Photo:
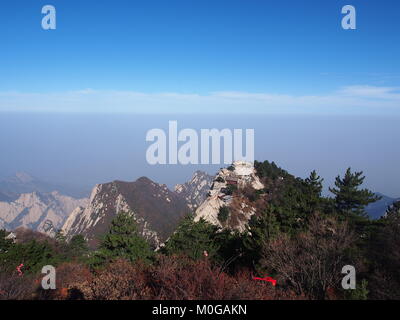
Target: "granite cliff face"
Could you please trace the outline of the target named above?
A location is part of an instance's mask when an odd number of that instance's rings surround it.
[[[0,202],[0,228],[11,230],[21,227],[27,228],[41,232],[46,233],[51,236],[55,233],[57,229],[61,228],[69,213],[76,207],[86,205],[88,199],[75,199],[71,197],[63,195],[56,191],[48,193],[35,192],[22,194],[14,201]]]
[[[173,232],[181,219],[191,211],[187,205],[184,198],[174,192],[170,191],[165,185],[161,185],[154,182],[147,178],[143,177],[134,182],[128,182],[116,181],[109,183],[96,185],[92,192],[88,205],[84,207],[79,207],[74,210],[68,218],[62,229],[68,239],[77,234],[81,234],[88,240],[90,247],[95,248],[99,242],[99,236],[107,232],[110,226],[112,219],[120,212],[126,212],[131,214],[138,224],[140,233],[146,239],[156,248]]]
[[[200,171],[195,172],[191,180],[183,184],[177,185],[174,191],[169,190],[167,186],[156,183],[147,178],[143,177],[134,182],[117,181],[96,185],[92,191],[90,199],[76,199],[62,195],[58,192],[45,193],[35,192],[23,194],[13,201],[0,202],[0,228],[14,229],[20,227],[24,227],[53,235],[57,229],[61,228],[67,239],[71,239],[73,235],[82,234],[88,241],[90,247],[96,248],[99,242],[99,237],[108,231],[112,220],[119,212],[131,213],[138,224],[140,234],[151,243],[154,248],[159,247],[175,230],[181,219],[186,215],[194,212],[196,221],[202,218],[209,222],[224,228],[231,228],[242,232],[246,230],[247,223],[256,210],[253,203],[249,202],[241,193],[246,189],[259,190],[264,188],[258,177],[252,164],[244,162],[235,162],[232,166],[220,170],[215,177]],[[226,221],[221,221],[218,214],[223,207],[229,208],[230,214]],[[17,179],[30,184],[30,177],[22,176]]]
[[[185,198],[186,201],[190,209],[194,210],[198,208],[206,199],[209,191],[213,182],[213,177],[204,172],[200,171],[196,171],[193,176],[191,180],[183,184],[179,184],[175,186],[175,192]]]
[[[256,171],[251,163],[238,161],[228,168],[221,169],[215,178],[205,201],[199,206],[195,213],[195,221],[202,219],[220,227],[227,227],[242,232],[246,230],[247,223],[256,210],[251,202],[246,200],[246,197],[242,196],[242,192],[247,188],[258,190],[265,188],[256,174]],[[230,210],[230,214],[225,221],[221,221],[218,216],[221,208],[226,207]]]

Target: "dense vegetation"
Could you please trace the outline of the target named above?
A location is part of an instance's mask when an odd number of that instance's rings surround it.
[[[120,213],[115,218],[108,233],[104,236],[97,251],[89,251],[82,236],[75,236],[68,243],[60,232],[54,239],[28,230],[17,230],[17,244],[5,239],[7,232],[0,230],[0,299],[400,299],[400,202],[388,208],[387,215],[379,220],[370,220],[365,213],[365,206],[379,199],[372,192],[361,188],[364,180],[363,173],[347,170],[343,177],[337,176],[334,187],[330,188],[333,198],[322,197],[323,180],[314,170],[307,179],[296,178],[272,162],[254,162],[258,174],[265,186],[265,190],[231,190],[235,193],[239,192],[256,206],[257,212],[251,218],[247,232],[241,233],[223,230],[202,220],[195,222],[192,216],[186,217],[163,247],[155,253],[137,231],[135,221],[128,213]],[[40,271],[43,265],[54,265],[57,269],[57,291],[47,291],[40,289]],[[342,277],[341,270],[344,265],[353,265],[357,272],[357,290],[343,290],[341,286]],[[259,277],[270,276],[277,280],[277,287],[269,283],[253,280],[254,276]],[[218,217],[222,222],[229,218],[230,212],[227,207],[220,210]],[[19,275],[16,268],[22,264],[23,276]]]

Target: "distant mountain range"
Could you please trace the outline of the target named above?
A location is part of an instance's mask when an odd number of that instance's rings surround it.
[[[227,192],[231,185],[241,185],[241,189],[249,187],[257,190],[264,187],[256,174],[254,167],[246,163],[236,162],[229,168],[221,169],[214,177],[201,171],[196,171],[191,179],[185,183],[176,185],[174,191],[169,190],[167,186],[156,183],[147,178],[143,177],[133,182],[116,181],[97,185],[93,188],[90,199],[83,197],[77,197],[80,193],[74,193],[67,189],[41,181],[25,173],[18,173],[14,176],[0,180],[0,228],[13,229],[20,227],[25,227],[52,235],[58,229],[62,228],[68,239],[77,234],[83,234],[92,248],[97,247],[99,236],[107,231],[112,220],[118,212],[125,211],[130,212],[138,223],[140,233],[155,247],[159,246],[173,233],[181,219],[189,213],[195,213],[195,221],[201,218],[221,227],[228,226],[239,231],[244,231],[247,223],[256,210],[252,207],[253,203],[246,201],[245,197],[238,196],[234,197]],[[384,215],[389,206],[400,199],[392,198],[378,193],[383,198],[365,208],[371,218],[376,219]],[[219,216],[221,208],[229,205],[231,213],[227,221],[221,222]]]
[[[61,228],[66,219],[75,207],[85,205],[88,200],[84,197],[82,192],[76,192],[71,188],[58,186],[39,180],[24,172],[19,172],[12,176],[0,179],[0,228],[11,230],[21,227],[24,227],[52,235],[57,229]]]
[[[17,172],[15,175],[3,178],[0,179],[0,201],[13,201],[17,199],[22,194],[35,192],[44,193],[49,193],[54,191],[58,191],[62,194],[75,198],[83,198],[88,196],[88,192],[84,190],[77,190],[77,188],[67,186],[63,186],[50,183],[39,179],[34,177],[27,173],[23,172]]]
[[[156,248],[160,246],[175,230],[182,218],[190,213],[194,213],[196,221],[202,218],[213,224],[220,226],[227,226],[240,231],[244,231],[246,224],[255,211],[251,204],[242,202],[245,198],[239,197],[232,202],[232,197],[226,195],[229,184],[234,183],[243,188],[249,187],[261,190],[264,186],[256,175],[254,167],[250,164],[242,162],[236,162],[231,166],[231,170],[221,169],[215,177],[200,171],[195,172],[191,180],[183,184],[177,185],[174,191],[169,190],[167,186],[156,183],[145,177],[140,178],[134,182],[117,181],[96,185],[93,190],[87,207],[77,207],[68,218],[63,226],[62,230],[68,239],[77,234],[82,234],[88,241],[90,247],[96,248],[99,242],[99,237],[108,231],[112,220],[119,212],[131,213],[138,224],[140,234]],[[230,205],[232,203],[232,216],[222,225],[218,218],[219,210],[223,207]]]
[[[400,201],[400,198],[392,198],[384,195],[380,193],[376,193],[377,195],[382,197],[382,199],[378,201],[367,206],[366,210],[369,216],[373,219],[378,219],[383,216],[386,212],[389,206],[393,204],[395,202]]]
[[[21,194],[16,200],[7,202],[0,202],[0,229],[13,230],[20,227],[24,227],[52,235],[59,229],[60,229],[70,213],[78,206],[84,205],[89,201],[86,199],[75,199],[71,197],[63,195],[56,191],[49,193],[44,193],[34,192]]]

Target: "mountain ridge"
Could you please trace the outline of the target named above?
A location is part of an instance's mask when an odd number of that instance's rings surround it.
[[[21,171],[9,176],[0,178],[0,201],[13,201],[17,199],[22,194],[33,193],[31,192],[50,193],[56,191],[60,192],[60,193],[77,199],[80,198],[84,198],[88,196],[87,192],[80,188],[76,188],[69,186],[60,185],[51,183],[40,179],[33,176],[26,172]]]
[[[5,229],[12,230],[22,227],[49,234],[54,235],[55,231],[63,225],[69,214],[76,206],[85,204],[88,199],[75,199],[71,197],[63,195],[56,191],[48,193],[41,193],[36,191],[31,193],[22,193],[17,199],[10,201],[0,201],[0,227]]]
[[[177,184],[174,189],[175,192],[181,195],[185,198],[190,209],[195,210],[205,201],[214,179],[214,177],[202,171],[198,171],[195,172],[190,180],[182,184]]]
[[[372,219],[378,219],[383,216],[384,216],[389,206],[398,201],[400,201],[400,197],[398,198],[394,198],[390,197],[378,192],[375,193],[375,194],[382,197],[383,198],[374,203],[368,205],[365,210]]]
[[[85,207],[79,207],[74,210],[63,225],[62,230],[68,239],[77,234],[82,234],[88,240],[90,247],[96,248],[99,242],[98,236],[107,232],[113,218],[121,211],[132,214],[138,224],[140,233],[156,248],[173,232],[181,219],[190,212],[190,208],[188,207],[184,198],[167,188],[167,186],[156,183],[146,177],[142,177],[133,182],[128,182],[116,180],[112,182],[96,185],[93,189],[89,200],[89,204]]]

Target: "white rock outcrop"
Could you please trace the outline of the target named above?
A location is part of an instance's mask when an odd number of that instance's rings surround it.
[[[205,200],[207,196],[208,191],[209,191],[213,181],[213,177],[204,172],[200,171],[196,171],[193,176],[191,180],[183,184],[179,184],[175,186],[175,192],[179,194],[184,197],[186,201],[189,208],[193,210],[197,209]]]
[[[34,192],[20,195],[19,198],[11,202],[0,202],[0,227],[11,230],[19,227],[23,227],[31,229],[51,235],[54,235],[55,230],[61,228],[71,211],[78,206],[83,206],[87,204],[88,199],[75,199],[71,197],[63,195],[56,191],[49,193],[44,193]]]
[[[226,195],[226,189],[229,184],[235,184],[239,189],[248,186],[250,186],[256,190],[264,189],[264,187],[257,175],[253,164],[241,161],[238,161],[233,163],[232,167],[221,169],[214,179],[214,182],[207,198],[195,212],[195,221],[202,219],[220,227],[223,227],[217,216],[221,207],[228,206],[232,202],[233,198],[232,196]],[[242,233],[246,229],[246,225],[248,221],[255,212],[255,210],[243,204],[241,208],[241,215],[245,218],[234,228]]]

